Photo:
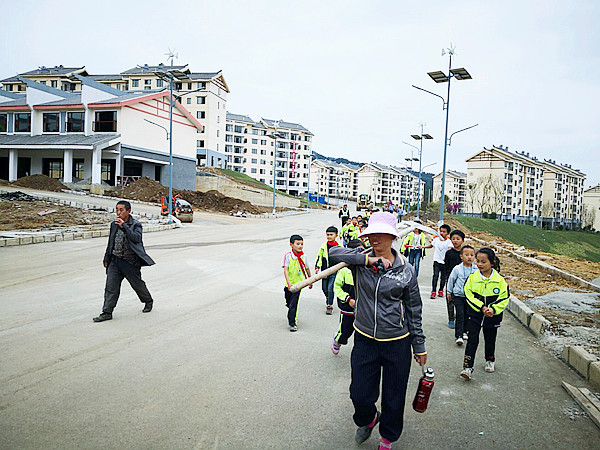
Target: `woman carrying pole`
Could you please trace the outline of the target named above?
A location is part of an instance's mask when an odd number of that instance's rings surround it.
[[[421,322],[422,304],[415,271],[405,258],[394,250],[392,244],[398,236],[395,217],[388,212],[377,212],[372,214],[367,228],[360,236],[368,236],[373,250],[369,255],[361,254],[361,250],[336,247],[330,250],[330,258],[333,264],[343,262],[348,264],[353,273],[356,291],[355,318],[354,327],[356,331],[351,359],[352,378],[350,388],[350,394],[355,410],[353,418],[358,427],[355,438],[359,444],[367,440],[378,423],[381,439],[378,449],[389,449],[402,433],[405,398],[411,363],[411,345],[415,360],[423,366],[427,359]],[[379,388],[383,369],[381,412],[377,411],[375,404],[379,396]]]

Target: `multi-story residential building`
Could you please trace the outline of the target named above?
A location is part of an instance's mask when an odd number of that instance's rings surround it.
[[[130,177],[148,176],[164,184],[168,178],[169,144],[165,132],[169,123],[169,92],[152,90],[135,92],[120,91],[75,73],[73,77],[80,87],[80,92],[55,88],[20,76],[17,80],[27,87],[18,94],[0,89],[0,177],[12,181],[21,176],[41,173],[67,183],[82,182],[96,188],[103,184],[114,185]],[[195,189],[196,153],[194,142],[202,125],[178,102],[173,106],[178,118],[173,124],[173,134],[178,137],[173,142],[173,186],[182,189]],[[154,124],[147,123],[146,118],[151,118]]]
[[[466,212],[472,214],[494,213],[502,219],[520,223],[527,223],[542,226],[543,222],[550,222],[552,227],[557,223],[572,227],[580,227],[582,204],[576,197],[582,197],[584,174],[567,166],[541,161],[525,152],[517,153],[509,152],[507,148],[493,146],[489,149],[485,148],[466,160],[468,165],[466,195]],[[542,208],[544,199],[552,204],[553,208]],[[566,173],[568,184],[565,188],[562,183]],[[557,182],[560,174],[561,183]],[[559,205],[564,202],[565,208]],[[558,213],[561,217],[553,217]],[[558,190],[562,190],[560,197]],[[568,196],[564,197],[568,190]]]
[[[401,196],[400,187],[402,174],[399,170],[383,165],[371,162],[363,165],[358,171],[358,176],[359,194],[366,194],[370,196],[372,202],[376,205],[382,205],[391,202],[396,205],[401,203]]]
[[[215,72],[192,72],[187,65],[172,66],[161,64],[152,67],[146,64],[123,71],[119,74],[99,75],[90,75],[85,66],[72,68],[57,66],[50,68],[44,67],[2,80],[2,90],[10,92],[24,92],[26,88],[23,79],[29,79],[66,92],[81,92],[82,86],[76,75],[80,75],[118,90],[127,91],[151,91],[169,88],[169,83],[163,75],[172,70],[176,75],[174,81],[174,94],[177,98],[202,126],[202,131],[199,131],[195,144],[198,165],[205,165],[224,168],[226,163],[225,150],[225,128],[227,95],[230,91],[221,71]],[[178,137],[174,135],[174,142]]]
[[[584,212],[583,225],[584,227],[591,226],[596,231],[600,231],[600,184],[590,187],[584,191]]]
[[[467,179],[467,175],[468,174],[456,171],[448,170],[446,173],[444,192],[450,202],[459,204],[462,207],[464,207],[466,200]],[[441,172],[433,176],[433,192],[432,197],[434,202],[440,202],[443,173]]]
[[[329,188],[330,184],[330,176],[332,168],[328,161],[324,159],[317,159],[313,161],[312,160],[310,178],[310,193],[318,197],[328,198],[330,192]]]
[[[277,189],[292,195],[298,195],[305,194],[309,189],[309,165],[312,153],[312,147],[313,134],[302,125],[281,120],[262,119],[257,122],[245,115],[234,114],[228,112],[226,121],[225,138],[225,152],[227,159],[227,164],[230,169],[244,173],[266,184],[273,186],[273,165],[276,161],[275,180]]]

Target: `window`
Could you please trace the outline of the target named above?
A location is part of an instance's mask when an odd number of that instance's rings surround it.
[[[31,132],[31,113],[14,113],[14,132]]]
[[[257,162],[257,159],[253,158],[252,160],[251,158],[251,163],[254,164],[258,163]]]
[[[234,125],[234,131],[237,133],[243,133],[243,127],[241,126],[236,125],[235,127]]]
[[[265,169],[260,169],[260,174],[265,174]]]
[[[51,87],[56,88],[57,88],[57,80],[51,80]]]
[[[262,149],[261,151],[261,155],[266,155],[266,150]]]
[[[251,168],[251,173],[257,173],[257,169],[255,168]]]
[[[43,132],[50,133],[59,133],[59,125],[60,113],[43,113]]]
[[[252,132],[253,135],[258,135],[258,131],[257,129],[253,129]]]
[[[217,116],[217,123],[220,123],[220,116]]]
[[[85,178],[84,164],[84,160],[82,159],[73,159],[73,164],[72,175],[74,178],[83,179]]]
[[[67,132],[84,132],[84,112],[67,112]]]
[[[261,145],[266,145],[266,140],[262,140],[260,141]]]
[[[262,165],[266,164],[266,161],[263,159],[261,159],[260,162],[260,164],[264,164]]]
[[[132,87],[139,87],[139,81],[141,80],[137,79],[133,79],[131,80],[132,84]]]
[[[205,117],[205,111],[197,111],[197,118],[200,119],[204,119]]]
[[[151,90],[151,86],[144,86],[144,90]]]
[[[187,83],[187,88],[188,90],[192,90],[192,83],[190,82]]]
[[[117,132],[117,111],[95,111],[94,132]]]
[[[252,154],[257,154],[257,149],[252,149]]]
[[[151,86],[151,84],[152,80],[150,79],[145,79],[144,81],[144,85],[147,86]]]
[[[197,84],[197,88],[200,89],[204,89],[206,86],[205,82],[198,82]]]
[[[63,178],[63,166],[64,162],[62,158],[42,158],[42,173],[50,178],[59,179]]]
[[[220,130],[217,129],[216,132],[217,137],[220,137]]]
[[[7,114],[0,114],[0,132],[7,132]]]
[[[258,142],[258,140],[256,139],[252,139],[252,144],[257,144]]]
[[[227,124],[226,127],[226,131],[230,132],[233,131],[233,126],[231,124]]]
[[[206,104],[206,97],[204,96],[197,96],[197,104]]]
[[[204,140],[197,140],[197,147],[199,147],[203,148],[204,146]]]
[[[186,101],[188,105],[192,103],[191,102],[192,99],[188,97],[186,100]]]
[[[157,87],[163,87],[163,81],[162,79],[159,79],[156,81]]]

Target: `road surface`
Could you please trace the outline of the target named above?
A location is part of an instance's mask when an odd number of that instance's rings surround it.
[[[282,259],[292,233],[303,234],[310,265],[323,239],[327,225],[338,224],[337,211],[319,212],[270,220],[247,219],[198,214],[195,222],[185,228],[145,235],[146,248],[157,264],[142,271],[156,304],[151,314],[141,314],[142,305],[126,282],[112,321],[94,324],[91,319],[100,312],[105,275],[101,262],[106,242],[103,238],[0,248],[0,448],[190,449],[253,449],[276,448],[307,449],[356,449],[348,390],[350,347],[344,347],[338,356],[331,355],[330,343],[337,326],[337,316],[327,316],[320,286],[301,292],[298,333],[288,332],[283,295]],[[418,415],[409,407],[421,370],[413,365],[408,391],[405,430],[395,448],[545,448],[576,449],[598,448],[600,433],[589,419],[571,414],[574,403],[560,386],[562,379],[580,387],[586,383],[575,373],[545,351],[520,324],[507,315],[498,335],[497,373],[484,373],[481,345],[476,362],[474,379],[469,383],[459,377],[464,349],[455,345],[452,331],[447,328],[446,307],[441,299],[430,300],[431,254],[421,264],[420,284],[424,305],[424,324],[430,365],[436,370],[436,383],[428,411]],[[377,448],[378,432],[360,448]]]

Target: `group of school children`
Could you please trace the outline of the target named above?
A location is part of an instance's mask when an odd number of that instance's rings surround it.
[[[508,303],[509,291],[507,283],[499,273],[499,261],[492,249],[482,248],[476,251],[472,246],[464,244],[466,236],[460,229],[452,231],[449,225],[444,224],[439,227],[439,235],[427,240],[423,232],[417,229],[407,235],[402,242],[401,248],[418,275],[421,258],[425,256],[426,249],[434,247],[431,299],[446,297],[449,328],[454,329],[455,343],[460,346],[467,342],[461,375],[465,379],[472,379],[474,359],[479,342],[479,335],[482,328],[484,338],[485,372],[495,372],[495,343],[503,312]],[[322,288],[326,302],[326,314],[333,314],[334,298],[340,310],[339,326],[330,348],[336,356],[353,332],[355,293],[351,270],[344,268],[322,279]],[[295,235],[290,240],[291,252],[286,253],[283,266],[286,280],[285,295],[290,331],[297,331],[297,306],[300,293],[292,293],[288,290],[293,284],[311,276],[302,248],[303,242],[301,236]],[[342,232],[343,246],[351,248],[368,248],[368,239],[359,239],[359,234],[367,227],[367,219],[359,216],[351,217],[347,214]],[[332,246],[338,246],[338,229],[332,226],[326,229],[326,241],[319,249],[316,260],[315,273],[330,268],[329,251]]]

